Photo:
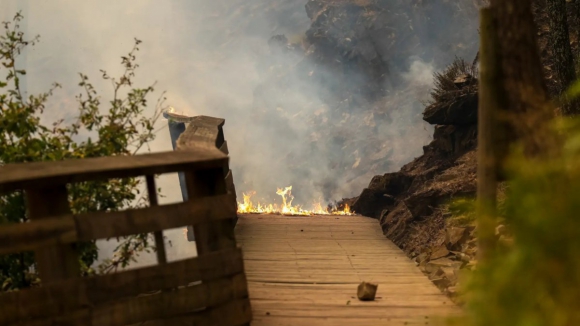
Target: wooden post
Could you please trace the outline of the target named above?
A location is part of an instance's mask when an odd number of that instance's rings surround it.
[[[223,220],[197,224],[194,228],[194,233],[198,255],[203,255],[215,251],[228,248],[236,247],[233,224],[235,216],[231,219]],[[186,178],[187,190],[190,199],[219,195],[226,194],[227,191],[223,169],[210,169],[212,170],[192,171],[186,171]]]
[[[205,116],[197,116],[192,118],[186,130],[180,136],[176,144],[177,149],[182,150],[186,150],[189,148],[203,147],[208,148],[216,148],[226,155],[229,154],[228,146],[224,134],[223,127],[226,120],[217,118]],[[223,175],[225,179],[227,192],[234,194],[233,204],[238,205],[235,196],[235,188],[234,186],[232,172],[229,168],[229,164],[223,165]],[[187,237],[189,241],[196,241],[195,231],[193,227],[187,226]],[[237,216],[234,216],[230,227],[234,228],[237,222]],[[185,193],[189,193],[186,186]]]
[[[156,248],[156,252],[157,258],[159,264],[163,264],[167,263],[166,253],[163,236],[163,231],[159,230],[154,232],[154,236]],[[155,180],[153,175],[146,175],[146,181],[149,201],[151,207],[158,206],[158,201]]]
[[[43,284],[47,284],[53,282],[67,279],[80,277],[80,270],[79,257],[73,245],[55,245],[40,249],[35,251],[35,258],[40,277]],[[67,190],[65,185],[61,185],[50,188],[38,189],[25,189],[28,211],[30,220],[39,220],[47,218],[55,218],[66,214],[70,214],[70,209]]]
[[[478,243],[478,260],[483,261],[488,260],[493,254],[495,246],[495,232],[497,208],[497,186],[499,162],[498,151],[500,145],[498,141],[502,133],[502,129],[498,119],[498,114],[502,106],[501,100],[502,96],[501,65],[499,57],[496,24],[491,8],[482,8],[480,12],[480,67],[479,90],[478,120],[477,187]]]

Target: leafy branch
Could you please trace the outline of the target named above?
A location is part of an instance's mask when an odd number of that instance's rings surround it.
[[[79,84],[82,91],[76,98],[78,117],[69,123],[61,119],[48,126],[41,122],[44,112],[49,111],[48,100],[61,86],[56,83],[46,92],[23,98],[19,79],[26,74],[25,70],[17,69],[17,58],[27,46],[34,45],[40,40],[39,36],[27,41],[23,32],[19,30],[19,23],[24,17],[18,12],[11,22],[3,22],[4,32],[0,37],[0,70],[6,70],[5,78],[0,79],[0,166],[5,164],[108,156],[133,155],[154,139],[156,134],[155,126],[162,112],[165,99],[165,92],[158,99],[150,116],[143,115],[149,106],[148,99],[153,92],[155,84],[140,88],[134,86],[134,79],[139,66],[136,62],[141,41],[136,39],[130,52],[120,59],[125,71],[118,77],[111,77],[103,69],[101,79],[112,82],[112,100],[104,103],[87,75],[81,73]],[[144,182],[140,178],[111,179],[104,182],[85,182],[68,186],[69,200],[72,213],[79,214],[96,211],[114,211],[146,205],[146,200],[141,194]],[[32,252],[0,256],[0,283],[3,291],[31,286],[37,283]],[[120,238],[113,259],[105,260],[98,268],[98,272],[109,272],[128,266],[142,252],[147,252],[152,249],[149,233]],[[0,223],[23,223],[28,220],[22,191],[0,196]],[[96,273],[91,267],[98,260],[98,251],[95,241],[77,244],[83,275]],[[83,139],[80,135],[91,135]]]

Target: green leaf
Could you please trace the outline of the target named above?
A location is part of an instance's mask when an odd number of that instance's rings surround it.
[[[580,79],[579,79],[572,84],[565,93],[567,98],[573,99],[574,98],[578,97],[580,94]]]

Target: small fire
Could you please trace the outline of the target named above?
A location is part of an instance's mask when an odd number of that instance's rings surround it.
[[[258,202],[256,203],[252,202],[251,197],[255,195],[255,191],[243,193],[243,203],[238,202],[238,213],[245,214],[270,214],[293,215],[307,216],[318,215],[356,215],[350,209],[349,205],[345,205],[344,209],[340,210],[336,209],[330,209],[321,205],[320,201],[314,203],[312,209],[310,210],[303,209],[300,205],[291,205],[294,198],[291,193],[292,185],[284,188],[278,188],[276,194],[282,197],[282,205],[272,204],[264,205]]]

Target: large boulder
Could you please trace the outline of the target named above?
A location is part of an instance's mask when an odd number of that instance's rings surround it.
[[[394,173],[389,173],[382,175],[375,176],[371,181],[368,187],[369,189],[378,190],[382,191],[392,196],[396,196],[404,192],[409,188],[413,181],[413,177],[401,172]]]
[[[469,92],[461,94],[454,94],[450,95],[451,98],[447,101],[434,103],[428,106],[423,113],[423,119],[429,123],[435,125],[468,125],[477,123],[478,107],[478,93]]]
[[[473,125],[454,126],[452,125],[437,125],[435,128],[432,144],[431,142],[430,147],[438,152],[447,156],[452,155],[461,154],[476,147],[477,138],[477,127],[474,123]]]
[[[390,206],[394,205],[394,198],[383,191],[379,190],[366,188],[356,200],[352,207],[353,211],[364,216],[375,218],[378,218],[381,212],[386,208]]]
[[[396,243],[401,238],[405,235],[407,228],[408,224],[413,221],[413,216],[404,202],[400,201],[393,209],[392,211],[385,212],[386,214],[381,217],[380,221],[383,231],[388,238],[392,240]]]

